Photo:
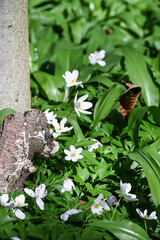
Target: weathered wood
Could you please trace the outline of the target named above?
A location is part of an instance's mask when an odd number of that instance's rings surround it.
[[[8,193],[14,189],[21,190],[26,180],[30,173],[33,173],[36,169],[31,161],[35,154],[42,155],[46,157],[53,156],[53,153],[57,151],[57,146],[55,142],[50,138],[50,128],[48,124],[47,125],[47,120],[43,112],[34,109],[27,111],[24,115],[19,112],[15,112],[14,114],[6,116],[1,126],[0,135],[0,193]]]

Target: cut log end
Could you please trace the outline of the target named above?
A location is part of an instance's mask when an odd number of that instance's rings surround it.
[[[33,166],[32,159],[35,155],[42,155],[46,157],[52,156],[58,149],[57,143],[50,138],[50,128],[48,124],[44,113],[35,109],[31,109],[24,114],[17,112],[11,115],[6,116],[2,124],[0,132],[0,193],[8,193],[13,190],[20,190],[22,189],[27,178],[30,174],[36,171],[36,168]]]

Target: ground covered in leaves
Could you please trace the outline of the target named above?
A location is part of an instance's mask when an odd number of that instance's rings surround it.
[[[158,0],[106,0],[62,0],[29,0],[30,65],[31,77],[32,107],[45,112],[51,131],[51,136],[57,143],[57,152],[50,158],[35,157],[32,162],[38,171],[30,175],[22,191],[15,191],[0,197],[0,239],[47,240],[98,240],[127,239],[140,240],[159,239],[160,235],[160,136],[160,51],[160,6]]]

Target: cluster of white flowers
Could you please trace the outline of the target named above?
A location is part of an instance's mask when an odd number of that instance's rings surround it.
[[[1,205],[9,209],[12,209],[13,215],[22,220],[25,219],[25,214],[19,209],[17,209],[17,207],[20,208],[27,206],[28,206],[28,203],[25,203],[25,195],[23,194],[20,195],[15,198],[15,200],[14,201],[11,197],[11,201],[9,203],[9,195],[7,194],[2,194],[2,196],[0,196],[0,201]],[[36,202],[38,206],[39,206],[41,210],[44,210],[44,203],[42,200],[47,194],[47,190],[44,189],[46,188],[45,184],[41,184],[40,186],[36,187],[35,192],[33,190],[26,188],[24,188],[24,192],[28,194],[30,196],[34,198],[36,198]],[[11,238],[14,239],[14,238],[15,237]]]
[[[11,199],[11,200],[8,204],[9,199],[9,195],[7,194],[2,194],[2,196],[0,196],[0,201],[1,205],[9,209],[12,209],[13,214],[18,218],[22,220],[25,218],[25,215],[20,209],[16,209],[16,207],[23,207],[28,206],[28,203],[25,203],[25,196],[22,194],[16,197],[15,200]]]

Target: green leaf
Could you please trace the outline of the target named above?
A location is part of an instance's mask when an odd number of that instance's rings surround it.
[[[87,150],[83,150],[82,154],[84,157],[85,158],[81,160],[84,160],[87,164],[88,165],[96,165],[100,166],[100,163],[94,158],[95,154],[91,152],[90,152]]]
[[[159,91],[157,87],[154,83],[148,71],[147,65],[145,61],[144,60],[143,56],[138,53],[135,49],[125,47],[121,49],[123,53],[126,61],[126,65],[128,73],[129,76],[133,84],[134,84],[141,87],[142,89],[142,94],[146,103],[147,106],[156,105],[154,106],[159,106],[160,97],[159,95]]]
[[[160,108],[159,108],[155,106],[151,106],[150,108],[149,106],[149,110],[151,114],[152,114],[154,119],[159,126],[160,126]]]
[[[155,67],[154,72],[155,70],[156,81],[159,85],[160,83],[160,51],[156,59]]]
[[[117,221],[99,220],[101,221],[96,221],[89,224],[90,226],[94,226],[96,228],[104,229],[110,232],[116,236],[119,240],[150,240],[149,236],[147,234],[144,230],[143,228],[142,228],[138,225],[130,221],[126,220],[121,221]]]
[[[2,225],[7,223],[10,222],[17,220],[16,218],[11,217],[7,215],[4,215],[7,213],[5,212],[0,212],[0,222],[0,226],[2,226]],[[2,215],[1,216],[2,213],[4,214]]]
[[[72,43],[67,41],[59,41],[55,47],[55,57],[56,55],[55,64],[55,75],[62,76],[65,72],[66,71],[72,71],[75,69],[77,69],[78,70],[82,68],[83,60],[83,51],[82,47],[76,46]]]
[[[111,69],[120,63],[120,60],[122,56],[111,53],[108,53],[105,59],[106,63],[106,66],[102,68],[106,69],[104,70],[108,72],[109,71],[111,71]]]
[[[138,134],[139,128],[141,121],[143,118],[148,109],[148,107],[138,107],[134,109],[133,109],[130,114],[129,116],[128,125],[128,133],[134,143],[137,148],[138,145]]]
[[[15,110],[10,108],[5,108],[1,110],[0,111],[0,126],[2,124],[3,120],[5,117],[6,116],[11,114],[15,112]]]
[[[160,204],[160,191],[158,191],[156,190],[160,188],[160,159],[159,155],[160,147],[160,139],[148,147],[144,148],[144,150],[137,149],[137,150],[132,153],[129,154],[129,158],[139,163],[143,169],[149,185],[152,195],[155,206],[158,207]]]
[[[86,139],[85,138],[79,125],[76,117],[71,114],[68,118],[68,120],[73,127],[75,134],[77,137],[79,141]]]
[[[89,177],[89,173],[87,169],[86,168],[76,167],[77,173],[78,176],[83,179],[84,183]]]
[[[153,117],[159,126],[160,126],[160,108],[159,108],[155,106],[146,107],[148,106],[144,107],[138,107],[132,110],[129,116],[128,123],[128,133],[134,143],[137,148],[138,144],[138,137],[139,127],[142,120],[147,111],[151,111],[150,112],[153,116]]]
[[[40,71],[36,72],[33,75],[43,92],[41,93],[45,93],[49,100],[53,100],[57,102],[62,102],[64,98],[64,79],[59,77],[54,76],[44,72]]]
[[[93,127],[92,132],[93,132],[99,121],[100,121],[107,117],[108,114],[110,113],[114,106],[118,101],[120,97],[123,93],[125,91],[125,87],[122,85],[118,83],[114,83],[102,96],[98,101],[94,109],[94,116]]]

